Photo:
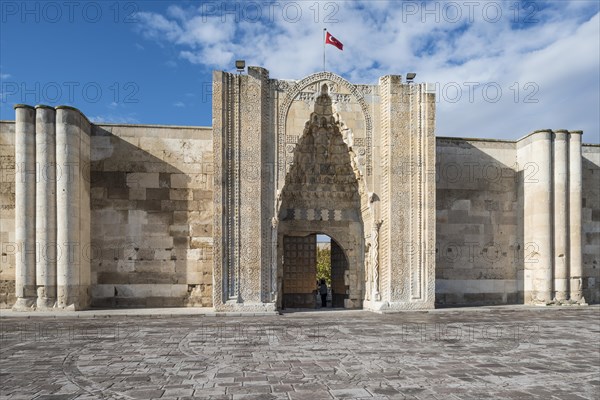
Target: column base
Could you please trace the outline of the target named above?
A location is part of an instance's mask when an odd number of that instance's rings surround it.
[[[547,306],[586,306],[588,305],[583,297],[580,301],[570,299],[566,300],[560,300],[555,298],[551,301],[547,302],[541,301],[533,302],[529,303],[529,305],[540,306],[542,307]]]
[[[569,296],[568,297],[568,292],[564,291],[556,291],[555,294],[553,301],[560,302],[565,302],[568,300]]]
[[[582,289],[583,285],[582,278],[578,277],[571,277],[570,282],[570,299],[571,299],[578,302],[582,300],[585,302],[585,298],[584,300],[583,295]]]
[[[36,298],[32,297],[27,297],[29,298],[18,298],[12,308],[13,311],[35,311],[36,307]]]
[[[56,299],[52,298],[46,298],[38,297],[36,306],[37,310],[54,310],[56,306]]]
[[[56,287],[54,286],[38,286],[37,291],[37,308],[39,309],[46,310],[54,308],[56,304],[56,297],[55,299]]]
[[[524,303],[528,305],[551,305],[554,301],[551,296],[551,292],[527,291],[527,289],[524,293]]]
[[[566,306],[586,306],[588,305],[584,297],[579,298],[581,299],[571,299],[563,301],[557,302],[559,305]]]
[[[89,293],[89,286],[85,285],[75,285],[71,286],[58,286],[57,291],[56,308],[69,311],[78,311],[88,309],[91,303],[91,299]]]

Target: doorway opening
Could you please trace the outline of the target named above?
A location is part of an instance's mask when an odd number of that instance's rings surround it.
[[[341,246],[328,235],[312,233],[306,236],[284,236],[283,285],[283,291],[282,303],[283,308],[304,308],[319,309],[344,308],[349,295],[348,276],[348,260]]]
[[[344,308],[344,300],[348,298],[349,287],[345,283],[345,275],[348,270],[348,262],[341,247],[330,237],[321,233],[317,237],[317,279],[320,284],[324,280],[328,288],[326,308]]]

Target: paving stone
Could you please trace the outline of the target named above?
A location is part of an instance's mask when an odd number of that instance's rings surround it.
[[[136,399],[151,399],[158,398],[162,397],[162,396],[164,392],[163,390],[134,390],[126,392],[127,395],[132,397]]]
[[[372,397],[370,393],[364,389],[334,389],[336,390],[331,390],[331,392],[335,398],[346,399],[352,399],[361,398]]]
[[[313,383],[302,383],[300,384],[294,384],[293,386],[295,391],[310,391],[327,390],[327,386],[325,384]]]
[[[231,387],[226,390],[228,394],[247,394],[264,393],[268,393],[272,392],[270,386],[266,385],[262,385],[260,386],[253,386]]]
[[[272,400],[287,399],[288,397],[284,394],[234,394],[233,396],[233,400]]]
[[[192,388],[165,388],[165,391],[163,397],[177,397],[192,396],[194,391]]]
[[[0,317],[0,391],[2,399],[85,399],[130,397],[144,399],[308,399],[441,399],[446,400],[491,398],[498,399],[596,399],[600,383],[600,306],[591,306],[584,309],[554,311],[550,309],[536,310],[520,307],[483,312],[465,310],[381,315],[364,312],[337,312],[293,313],[271,317],[232,317],[206,318],[183,316],[119,316],[86,318],[66,317]],[[42,338],[33,334],[41,326],[50,332],[58,327],[75,332],[91,332],[91,327],[117,325],[120,337],[109,340],[89,334],[76,339],[68,334]],[[316,325],[334,326],[337,334],[331,338],[311,338],[302,334]],[[459,338],[448,341],[441,327],[450,326],[463,330]],[[499,339],[486,333],[501,325],[509,337]],[[274,333],[270,341],[259,338],[260,328]],[[239,338],[239,326],[249,327],[247,337]],[[506,347],[507,338],[514,343]]]
[[[273,394],[274,393],[285,392],[289,392],[294,390],[292,386],[290,385],[273,385],[271,386]]]
[[[294,392],[288,392],[289,398],[292,400],[322,400],[326,399],[328,400],[333,398],[328,391],[322,390],[324,391],[316,391],[312,392],[308,391]]]

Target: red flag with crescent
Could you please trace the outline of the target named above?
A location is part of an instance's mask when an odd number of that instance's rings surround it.
[[[325,44],[330,44],[334,46],[343,51],[343,44],[337,39],[328,32],[327,32]]]

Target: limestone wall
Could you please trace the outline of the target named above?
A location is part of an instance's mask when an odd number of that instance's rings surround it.
[[[91,293],[93,306],[212,306],[212,129],[205,128],[117,125],[93,125],[91,141],[91,165],[82,168],[90,171],[91,211],[91,240],[80,239],[82,261],[91,261]],[[2,257],[0,261],[0,308],[11,307],[15,301],[15,170],[15,121],[0,121],[0,233]]]
[[[582,258],[583,264],[583,294],[588,303],[596,303],[600,302],[600,145],[583,145],[582,150],[583,166],[582,164],[583,186],[582,224],[583,232],[582,240],[583,252]]]
[[[15,200],[15,156],[14,152],[15,136],[15,125],[14,121],[0,121],[0,246],[0,308],[10,308],[16,299],[15,294],[15,256],[16,250],[14,246],[15,240],[15,226],[14,222]]]
[[[91,294],[93,306],[212,306],[213,192],[213,144],[211,128],[137,125],[92,125],[91,140],[90,190],[91,204],[91,244],[81,244],[82,255],[91,261]],[[436,303],[441,304],[487,304],[522,303],[524,298],[523,180],[536,171],[518,163],[518,142],[451,138],[436,138]],[[587,303],[599,303],[600,296],[600,145],[582,145],[582,290]],[[15,248],[15,122],[0,120],[0,308],[11,307],[15,301],[15,268],[17,252]],[[523,150],[528,145],[524,139],[520,145]]]
[[[41,105],[34,107],[18,103],[15,107],[16,122],[4,122],[0,128],[3,159],[2,172],[2,227],[2,254],[0,296],[0,305],[5,307],[14,305],[14,309],[25,310],[52,308],[81,309],[88,308],[90,301],[90,261],[82,254],[83,244],[89,244],[89,184],[90,124],[86,117],[75,108],[64,106],[53,107]]]
[[[518,179],[516,169],[516,151],[514,142],[450,138],[437,138],[436,173],[436,303],[441,304],[494,304],[517,303],[522,286],[522,269],[520,261],[520,239],[518,229]]]
[[[436,303],[441,304],[502,304],[535,302],[538,294],[527,297],[527,293],[542,293],[542,288],[547,287],[546,302],[555,299],[563,301],[576,298],[579,285],[587,303],[598,303],[600,297],[600,145],[582,145],[581,186],[577,183],[577,164],[571,154],[577,155],[578,143],[581,133],[576,131],[539,131],[525,137],[517,142],[450,138],[437,138],[436,191],[437,226],[436,237]],[[582,262],[578,264],[576,250],[579,227],[572,221],[581,189],[582,206],[581,213]],[[567,183],[561,190],[561,180]],[[570,141],[566,147],[562,141]],[[561,293],[563,287],[569,290]]]
[[[92,179],[91,183],[92,211],[92,294],[94,306],[129,306],[152,307],[175,306],[212,306],[212,219],[213,215],[212,194],[213,187],[212,166],[212,132],[211,128],[193,127],[124,125],[95,125],[92,136]]]

